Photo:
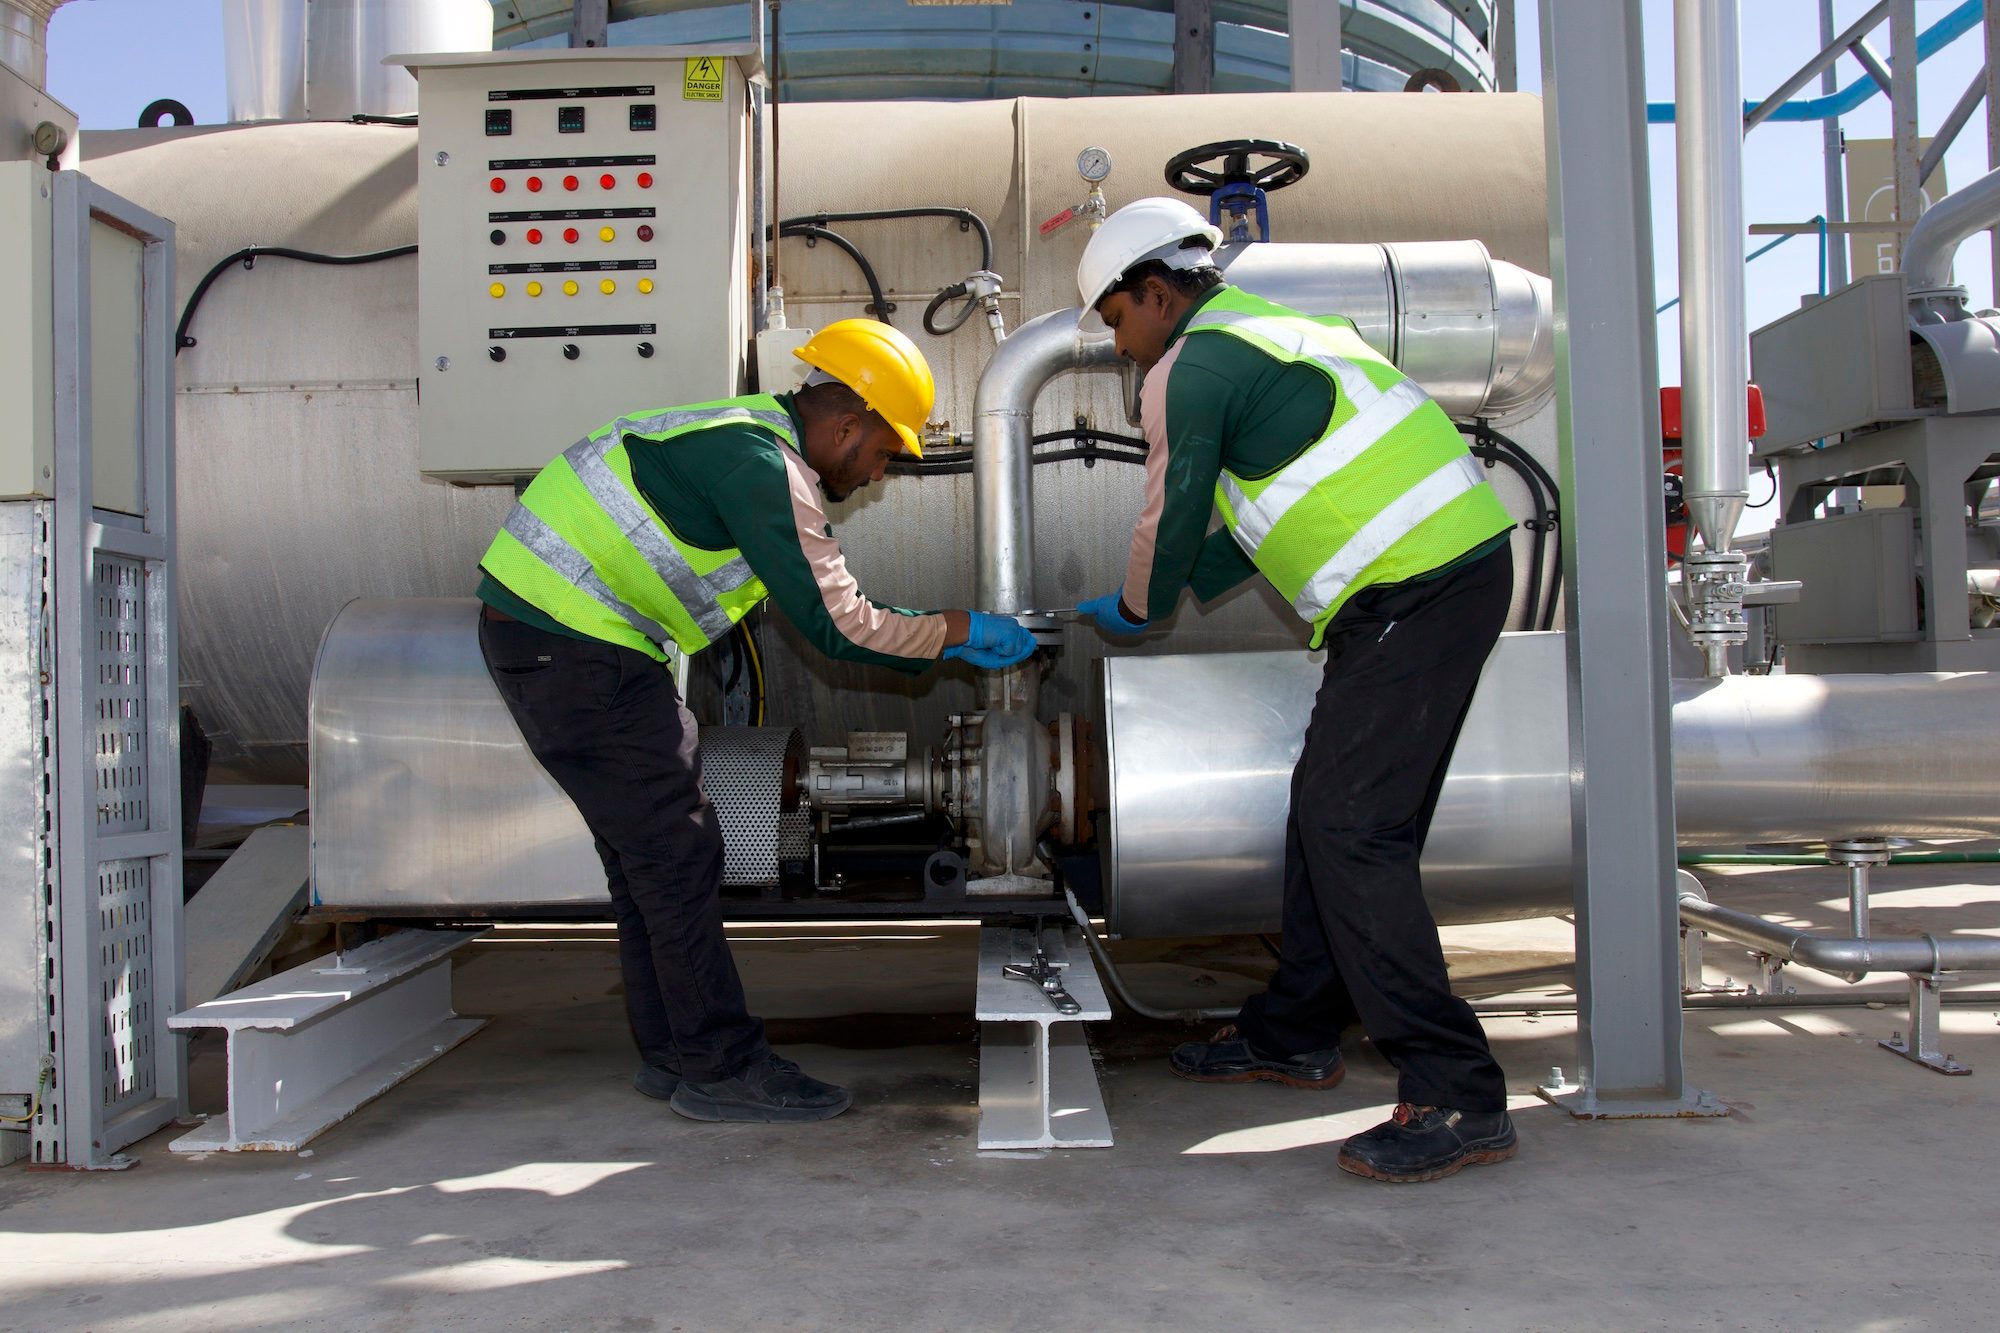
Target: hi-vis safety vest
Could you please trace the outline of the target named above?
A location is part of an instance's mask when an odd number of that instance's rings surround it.
[[[663,442],[712,428],[749,421],[768,429],[796,450],[792,419],[775,397],[755,395],[617,419],[575,444],[545,467],[526,489],[481,561],[482,567],[509,590],[566,627],[593,638],[629,647],[665,662],[668,641],[690,656],[722,637],[768,593],[738,549],[708,550],[682,541],[645,500],[634,483],[626,440]]]
[[[1350,596],[1367,587],[1401,581],[1437,569],[1512,527],[1512,521],[1445,412],[1361,338],[1350,320],[1315,320],[1238,289],[1224,287],[1194,315],[1185,333],[1212,331],[1241,339],[1283,362],[1314,365],[1337,388],[1331,417],[1321,438],[1270,476],[1246,479],[1225,469],[1217,484],[1217,506],[1241,549],[1314,627],[1310,645],[1319,647],[1327,625]]]

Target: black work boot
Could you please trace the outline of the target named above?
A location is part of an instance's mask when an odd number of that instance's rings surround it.
[[[1220,1028],[1211,1041],[1182,1043],[1169,1056],[1170,1069],[1176,1076],[1198,1082],[1237,1083],[1264,1080],[1301,1088],[1328,1090],[1343,1080],[1345,1068],[1338,1046],[1290,1056],[1268,1056],[1254,1050],[1233,1024]]]
[[[670,1108],[684,1117],[704,1121],[779,1123],[825,1120],[841,1114],[852,1103],[848,1091],[809,1077],[794,1063],[769,1052],[727,1080],[704,1083],[684,1080],[670,1098]]]
[[[642,1062],[633,1079],[633,1085],[638,1092],[650,1098],[663,1101],[669,1100],[681,1084],[682,1078],[678,1069]]]
[[[1404,1103],[1397,1106],[1391,1120],[1346,1140],[1339,1152],[1336,1164],[1349,1173],[1393,1183],[1414,1183],[1442,1179],[1469,1165],[1500,1162],[1514,1156],[1518,1142],[1508,1112],[1470,1112]]]

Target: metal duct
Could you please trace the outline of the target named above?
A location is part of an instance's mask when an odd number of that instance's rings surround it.
[[[492,50],[492,10],[489,0],[223,0],[225,56],[230,121],[344,120],[354,115],[414,115],[418,108],[417,83],[408,70],[383,64],[384,57],[401,54]]]
[[[1502,425],[1534,414],[1554,393],[1553,301],[1550,280],[1511,263],[1493,259],[1484,244],[1470,240],[1379,244],[1254,243],[1226,247],[1217,258],[1230,282],[1269,299],[1314,315],[1341,314],[1354,321],[1363,338],[1418,383],[1455,420],[1483,418]]]
[[[2000,706],[2000,675],[1956,675],[1765,676],[1673,681],[1675,804],[1681,846],[1715,846],[1880,835],[2000,837],[2000,754],[1969,720]],[[1278,928],[1288,784],[1322,672],[1317,654],[1259,653],[1107,659],[1105,679],[1110,795],[1107,830],[1107,916],[1113,932],[1130,937],[1266,932]],[[1440,923],[1540,916],[1571,907],[1570,782],[1562,635],[1506,634],[1490,659],[1453,758],[1423,858],[1427,896]]]
[[[46,90],[47,33],[51,15],[69,0],[0,0],[0,66],[16,74],[39,92]]]

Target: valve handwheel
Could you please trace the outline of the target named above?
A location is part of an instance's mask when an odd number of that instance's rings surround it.
[[[1247,185],[1266,192],[1284,188],[1302,179],[1309,169],[1309,157],[1304,150],[1290,143],[1264,139],[1242,139],[1198,145],[1173,156],[1166,165],[1166,182],[1177,191],[1207,197],[1230,185]]]

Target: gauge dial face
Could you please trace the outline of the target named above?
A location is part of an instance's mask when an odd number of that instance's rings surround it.
[[[1078,156],[1076,163],[1077,169],[1084,180],[1092,184],[1096,184],[1104,180],[1110,173],[1112,166],[1110,154],[1104,148],[1092,146],[1084,149]]]

